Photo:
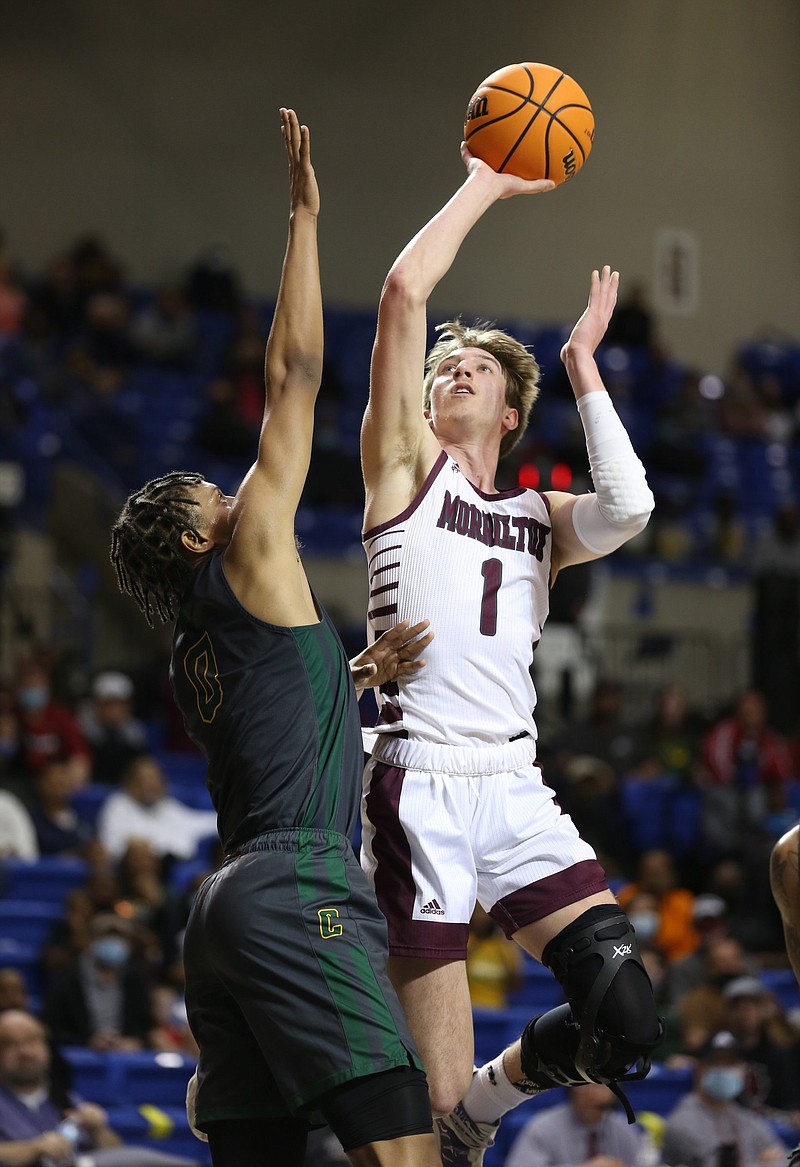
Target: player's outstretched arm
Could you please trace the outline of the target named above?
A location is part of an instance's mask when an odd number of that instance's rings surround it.
[[[290,210],[288,239],[276,305],[266,349],[265,364],[266,400],[257,459],[237,493],[234,536],[226,554],[226,568],[260,554],[260,543],[281,533],[292,539],[294,516],[308,471],[313,433],[314,406],[321,381],[323,353],[323,319],[317,245],[317,222],[320,199],[311,157],[309,129],[300,125],[295,111],[281,108],[281,129],[288,159],[290,186]]]
[[[426,662],[421,658],[421,654],[434,638],[434,633],[429,630],[429,621],[422,621],[410,626],[409,621],[400,621],[397,625],[381,634],[374,642],[349,662],[354,683],[359,697],[366,687],[376,687],[399,678],[409,676],[422,669]]]
[[[556,492],[548,492],[553,524],[554,569],[597,558],[613,551],[644,529],[654,506],[653,496],[647,484],[644,468],[636,455],[626,431],[605,388],[594,355],[605,334],[616,304],[619,274],[606,266],[591,275],[589,301],[562,350],[561,356],[571,383],[586,437],[588,457],[595,493],[579,496]]]
[[[495,173],[461,145],[468,176],[446,205],[416,234],[394,262],[384,284],[379,307],[377,331],[372,360],[370,396],[362,430],[362,460],[368,495],[385,471],[395,466],[400,457],[411,463],[424,436],[430,433],[422,413],[420,395],[426,343],[426,303],[431,293],[450,268],[469,231],[494,202],[520,194],[534,194],[554,188],[550,180],[526,181],[515,176]]]

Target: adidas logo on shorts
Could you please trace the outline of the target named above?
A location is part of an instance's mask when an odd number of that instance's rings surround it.
[[[420,914],[444,916],[445,912],[440,906],[437,900],[435,898],[431,900],[420,909]]]

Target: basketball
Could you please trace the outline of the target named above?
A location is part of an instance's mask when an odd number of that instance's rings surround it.
[[[585,92],[571,77],[554,67],[540,63],[521,63],[506,66],[487,77],[476,90],[468,104],[464,126],[464,139],[470,151],[497,172],[510,173],[527,180],[550,179],[558,185],[575,175],[586,161],[593,145],[594,121],[592,109]]]

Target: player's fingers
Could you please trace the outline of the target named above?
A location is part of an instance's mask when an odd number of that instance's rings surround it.
[[[431,626],[429,620],[422,620],[413,625],[408,626],[408,621],[403,622],[407,627],[407,639],[414,639]]]
[[[427,662],[423,659],[404,661],[399,664],[397,669],[398,675],[404,676],[418,672],[425,667]]]
[[[430,644],[434,637],[433,631],[426,635],[405,643],[400,651],[401,659],[405,661],[417,658],[424,649]]]

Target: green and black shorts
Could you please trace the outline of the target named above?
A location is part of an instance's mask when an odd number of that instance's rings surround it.
[[[256,838],[204,882],[197,894],[185,932],[186,1001],[190,1026],[200,1048],[196,1120],[199,1129],[218,1119],[302,1117],[313,1127],[323,1122],[312,1102],[341,1083],[401,1066],[421,1066],[401,1009],[386,972],[387,930],[371,889],[346,838],[334,832],[301,828],[270,831]]]

